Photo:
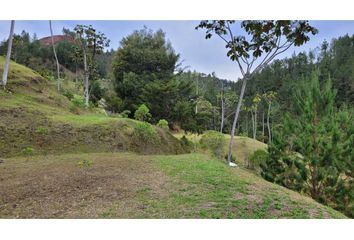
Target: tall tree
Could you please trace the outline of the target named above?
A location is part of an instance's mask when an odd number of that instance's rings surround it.
[[[112,66],[114,77],[115,88],[118,95],[124,102],[124,108],[133,112],[135,111],[140,104],[144,103],[142,97],[144,87],[152,82],[159,81],[170,81],[177,66],[177,62],[179,58],[179,54],[176,54],[170,43],[165,39],[165,33],[161,30],[154,32],[145,28],[144,29],[136,31],[121,40],[121,45],[114,55],[112,62]],[[150,90],[152,86],[157,86],[160,84],[154,84],[149,86]]]
[[[248,79],[250,79],[254,73],[258,72],[280,54],[286,51],[292,46],[300,46],[308,41],[310,33],[314,35],[318,32],[317,29],[309,25],[308,21],[291,21],[289,20],[275,21],[270,20],[266,21],[241,21],[241,28],[249,36],[235,35],[231,25],[236,22],[232,20],[207,20],[201,22],[196,28],[206,29],[206,39],[211,38],[214,34],[218,36],[225,42],[225,46],[228,50],[227,55],[231,60],[236,62],[242,75],[242,86],[239,100],[236,109],[234,119],[231,130],[231,135],[228,153],[228,162],[230,166],[232,155],[232,149],[235,131]]]
[[[89,79],[94,80],[96,68],[96,55],[102,53],[105,47],[108,47],[110,41],[106,38],[104,34],[95,30],[91,25],[77,25],[74,29],[76,35],[76,39],[80,48],[83,57],[84,71],[84,90],[85,104],[87,108],[89,106],[90,90],[90,84]]]
[[[354,197],[353,192],[354,186],[353,171],[354,167],[353,152],[354,129],[353,124],[353,114],[344,109],[339,111],[335,105],[336,91],[332,89],[331,81],[327,80],[322,87],[319,80],[318,73],[312,75],[312,80],[305,83],[297,89],[292,99],[293,106],[285,116],[284,121],[274,134],[272,142],[269,147],[269,156],[262,167],[262,176],[268,180],[298,191],[309,194],[312,198],[320,202],[345,211],[347,213],[353,215],[353,204]]]
[[[8,74],[10,62],[11,53],[12,47],[13,37],[15,22],[15,20],[12,20],[11,23],[10,32],[8,42],[7,53],[5,61],[4,71],[3,73],[1,85],[5,88],[7,83]]]
[[[271,143],[272,137],[271,133],[270,118],[272,108],[272,104],[273,102],[276,98],[276,93],[272,91],[270,91],[268,92],[263,94],[263,98],[264,98],[268,106],[267,115],[267,120],[268,138],[268,143]]]
[[[49,21],[50,30],[51,36],[51,40],[52,44],[53,52],[55,58],[57,71],[57,88],[59,92],[60,90],[60,67],[57,55],[55,46],[54,41],[52,26],[52,23],[50,19]]]

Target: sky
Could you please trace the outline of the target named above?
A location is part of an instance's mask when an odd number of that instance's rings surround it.
[[[73,29],[76,24],[91,24],[93,27],[102,32],[111,40],[109,48],[117,49],[122,38],[130,34],[135,30],[141,29],[145,26],[155,31],[161,29],[166,33],[166,37],[171,43],[176,52],[180,54],[183,61],[183,66],[189,66],[188,70],[208,73],[215,72],[218,77],[235,81],[241,76],[237,65],[226,56],[225,44],[220,38],[216,37],[207,40],[204,38],[205,34],[203,30],[195,30],[195,26],[200,22],[196,21],[181,20],[173,21],[154,21],[150,20],[144,21],[121,20],[111,21],[105,20],[99,21],[95,20],[91,21],[73,21],[57,20],[52,22],[53,30],[54,34],[61,34],[63,27]],[[331,39],[347,34],[354,35],[354,21],[310,21],[310,24],[318,29],[319,33],[311,38],[309,42],[300,47],[293,47],[278,57],[279,58],[289,57],[294,53],[298,53],[302,51],[308,51],[321,45],[324,40],[331,41]],[[40,20],[32,20],[28,21],[22,20],[17,20],[15,24],[15,33],[19,34],[23,29],[31,34],[35,33],[39,39],[50,35],[48,21]],[[8,38],[10,25],[10,21],[2,21],[0,23],[0,40],[4,40]],[[240,27],[235,27],[236,32],[240,31]]]

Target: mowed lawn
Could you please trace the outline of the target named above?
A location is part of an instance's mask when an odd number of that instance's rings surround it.
[[[7,218],[346,218],[341,214],[310,199],[297,193],[267,182],[250,172],[241,168],[229,168],[222,162],[204,154],[166,155],[139,155],[131,153],[93,153],[88,154],[72,154],[9,158],[0,164],[0,218]],[[84,160],[92,162],[91,166],[83,166],[78,163]]]

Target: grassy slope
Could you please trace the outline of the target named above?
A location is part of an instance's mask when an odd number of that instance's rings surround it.
[[[346,218],[342,214],[335,211],[297,193],[267,182],[251,173],[239,168],[235,169],[230,168],[218,160],[213,159],[204,154],[164,155],[138,155],[130,153],[93,153],[89,154],[72,154],[37,156],[27,158],[21,157],[10,158],[0,165],[0,218],[7,218]],[[93,162],[91,167],[81,167],[78,162],[85,159]]]
[[[156,129],[160,140],[153,143],[149,143],[142,149],[140,142],[132,142],[131,137],[133,129],[137,121],[126,119],[109,117],[98,110],[89,110],[80,109],[73,112],[70,110],[71,102],[64,96],[57,93],[55,81],[49,81],[30,69],[18,64],[11,62],[7,90],[8,91],[0,90],[0,135],[0,157],[7,157],[21,154],[21,150],[27,147],[34,148],[36,154],[47,153],[74,152],[93,152],[129,150],[144,153],[180,153],[185,152],[179,141],[170,134],[158,128]],[[0,72],[2,72],[4,62],[4,58],[0,56]],[[42,127],[48,132],[44,134],[37,133]]]
[[[110,118],[100,113],[81,110],[78,115],[69,111],[70,103],[65,97],[55,91],[55,82],[48,81],[29,69],[17,64],[11,63],[7,93],[0,89],[0,158],[20,155],[21,149],[29,146],[34,148],[37,154],[46,153],[91,152],[90,154],[42,155],[26,158],[22,157],[6,158],[4,163],[0,163],[0,217],[122,217],[126,218],[141,217],[177,217],[228,217],[249,218],[282,217],[344,217],[344,216],[303,196],[267,182],[251,173],[241,169],[229,169],[222,163],[202,154],[194,154],[174,156],[144,156],[122,153],[92,153],[109,151],[126,150],[141,151],[139,143],[131,143],[131,133],[136,120]],[[145,153],[172,153],[183,152],[179,142],[168,133],[158,130],[161,141],[144,150]],[[238,163],[242,164],[255,149],[265,147],[262,143],[246,138],[236,138],[235,149]],[[85,170],[76,163],[84,159],[93,160],[94,166]],[[48,134],[42,135],[35,132],[40,126],[48,129]],[[0,71],[1,73],[4,59],[0,56]]]
[[[233,156],[236,157],[236,163],[241,166],[247,166],[249,157],[257,150],[260,149],[266,150],[267,146],[266,144],[256,140],[246,137],[236,136],[234,137],[233,152]],[[178,133],[173,135],[179,139],[185,135],[189,140],[197,144],[202,136],[203,135],[189,134]],[[227,153],[229,140],[231,135],[225,134],[224,135],[227,140],[227,143],[224,150],[226,154]]]

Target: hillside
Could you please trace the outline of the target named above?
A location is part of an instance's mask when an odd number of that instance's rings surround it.
[[[46,79],[30,69],[18,64],[11,62],[7,90],[8,91],[0,90],[0,113],[1,117],[0,122],[0,156],[5,157],[20,155],[23,149],[29,147],[33,148],[35,154],[45,153],[76,152],[129,151],[134,151],[142,153],[168,153],[172,154],[185,152],[179,141],[167,132],[159,128],[156,128],[159,138],[155,142],[142,147],[140,143],[131,141],[132,132],[137,121],[129,119],[109,117],[97,109],[89,110],[73,108],[71,103],[67,98],[56,91],[55,82]],[[4,58],[0,56],[0,71],[2,72]]]
[[[0,218],[7,218],[346,218],[341,213],[320,204],[310,198],[268,182],[242,167],[248,157],[257,149],[265,149],[265,144],[249,138],[237,137],[234,151],[241,168],[229,168],[220,160],[215,159],[204,153],[178,154],[187,152],[180,141],[165,130],[154,127],[159,137],[153,143],[131,138],[133,129],[140,122],[130,119],[110,117],[97,110],[73,109],[72,104],[65,96],[57,93],[54,81],[45,79],[31,69],[11,62],[7,91],[0,90]],[[0,58],[0,71],[2,71],[3,58]],[[30,154],[25,151],[31,147],[34,152]],[[127,153],[133,151],[137,153]]]

